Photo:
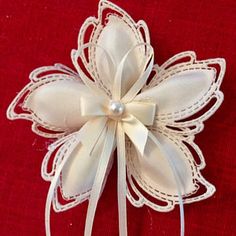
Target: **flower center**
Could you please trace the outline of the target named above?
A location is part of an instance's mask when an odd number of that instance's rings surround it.
[[[109,113],[113,116],[121,116],[124,112],[125,108],[124,104],[118,101],[110,101],[109,108]]]

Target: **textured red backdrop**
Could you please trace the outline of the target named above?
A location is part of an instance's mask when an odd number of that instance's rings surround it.
[[[31,132],[30,123],[25,121],[10,121],[6,119],[5,114],[7,107],[16,94],[28,81],[28,75],[34,68],[59,62],[71,66],[70,51],[77,46],[77,36],[81,25],[88,16],[97,14],[97,0],[76,0],[72,1],[58,0],[42,0],[38,1],[24,0],[0,0],[0,50],[1,54],[0,79],[0,110],[1,114],[0,119],[1,134],[0,145],[0,236],[44,236],[44,205],[49,184],[40,178],[40,167],[42,159],[47,150],[48,140],[39,137]],[[236,235],[235,219],[236,215],[235,203],[236,189],[236,157],[235,153],[236,139],[235,117],[236,91],[236,0],[143,0],[139,1],[133,0],[123,1],[113,1],[129,12],[136,21],[141,18],[146,21],[150,29],[152,45],[155,49],[155,59],[157,63],[162,63],[172,55],[185,50],[195,50],[199,59],[219,57],[225,57],[227,64],[227,70],[222,89],[225,94],[225,100],[222,106],[212,118],[206,122],[205,130],[197,136],[196,140],[204,152],[207,166],[203,172],[204,176],[217,187],[217,192],[213,197],[204,201],[185,206],[186,222],[186,235],[199,236],[225,235],[230,236]],[[158,213],[147,207],[137,209],[128,204],[128,227],[130,236],[173,235],[179,235],[179,212],[178,208],[169,213]],[[94,235],[118,235],[116,184],[116,164],[112,171],[98,207],[94,227]],[[77,235],[83,235],[87,204],[85,203],[75,208],[60,214],[52,213],[52,236]]]

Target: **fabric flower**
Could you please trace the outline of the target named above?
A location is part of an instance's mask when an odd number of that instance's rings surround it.
[[[146,205],[157,211],[163,212],[172,210],[176,204],[190,203],[206,199],[214,193],[215,187],[202,176],[200,170],[206,166],[201,150],[194,142],[194,135],[203,130],[203,122],[215,112],[223,100],[223,95],[219,88],[225,72],[225,63],[224,59],[197,60],[194,52],[188,51],[176,55],[160,66],[154,63],[154,53],[150,43],[149,31],[144,21],[135,22],[126,12],[110,2],[103,0],[99,2],[98,18],[90,17],[85,21],[81,28],[78,39],[78,50],[72,50],[71,56],[76,72],[61,64],[37,68],[30,75],[30,82],[17,96],[9,107],[7,113],[8,119],[26,119],[32,121],[32,130],[39,135],[48,138],[58,138],[55,142],[51,144],[42,164],[42,177],[46,180],[51,182],[46,205],[46,234],[50,236],[50,208],[52,204],[55,211],[60,212],[73,207],[88,199],[89,203],[85,229],[85,236],[91,235],[94,216],[98,200],[105,186],[114,158],[114,150],[117,149],[118,172],[118,198],[120,235],[127,235],[126,216],[126,196],[134,206],[139,207]],[[58,187],[63,198],[69,202],[63,205],[58,199]],[[183,208],[180,208],[182,221],[182,236],[184,231],[183,214]],[[23,112],[16,113],[20,103]],[[51,157],[53,165],[50,171],[49,164]]]

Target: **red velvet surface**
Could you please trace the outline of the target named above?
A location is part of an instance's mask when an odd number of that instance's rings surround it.
[[[97,1],[93,0],[47,0],[34,1],[28,0],[0,0],[0,50],[1,54],[0,79],[0,125],[1,129],[0,150],[0,236],[39,236],[44,235],[44,207],[49,184],[41,179],[40,173],[41,161],[47,150],[48,140],[37,136],[31,132],[30,122],[24,121],[8,121],[4,115],[8,105],[25,84],[29,82],[28,75],[34,68],[59,62],[71,66],[70,51],[77,46],[77,36],[81,25],[86,18],[97,14]],[[152,44],[155,49],[155,61],[160,64],[176,53],[186,50],[195,50],[199,59],[219,57],[225,57],[227,64],[227,70],[222,87],[225,97],[224,103],[212,118],[206,122],[205,130],[197,136],[196,141],[203,150],[207,165],[202,174],[217,187],[217,191],[213,197],[204,201],[185,206],[186,235],[199,236],[197,235],[218,236],[224,235],[231,236],[236,235],[235,219],[236,215],[235,203],[236,165],[235,153],[236,139],[235,117],[236,91],[236,67],[235,63],[236,55],[236,0],[230,0],[159,0],[123,1],[113,0],[128,12],[135,20],[144,19],[149,26]],[[128,202],[128,230],[130,236],[173,235],[179,235],[179,209],[166,213],[159,213],[147,207],[135,208]],[[93,235],[118,235],[118,222],[116,184],[116,165],[114,165],[104,192],[98,206],[94,226]],[[64,213],[52,213],[52,236],[77,235],[83,235],[87,202],[77,207]]]

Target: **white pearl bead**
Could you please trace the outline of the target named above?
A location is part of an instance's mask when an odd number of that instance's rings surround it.
[[[110,110],[111,115],[116,116],[121,116],[123,113],[125,108],[124,104],[118,101],[110,101],[109,108],[109,112]]]

